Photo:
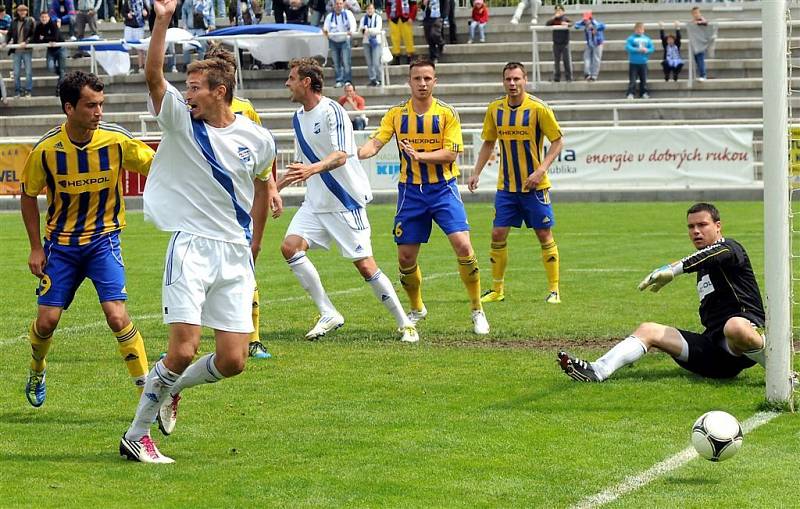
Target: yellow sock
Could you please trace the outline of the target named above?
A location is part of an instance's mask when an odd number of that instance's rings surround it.
[[[421,289],[422,275],[419,266],[416,264],[411,267],[400,267],[400,281],[409,298],[411,309],[419,311],[423,309],[424,306],[421,295]]]
[[[258,288],[256,287],[253,295],[252,306],[252,319],[254,331],[251,333],[249,341],[254,342],[260,341],[259,325],[260,315],[260,301]]]
[[[459,271],[462,280],[467,290],[468,297],[470,301],[471,310],[477,310],[482,308],[480,301],[480,275],[476,257],[474,254],[466,257],[458,257]]]
[[[147,356],[142,337],[138,330],[131,322],[121,330],[114,333],[118,343],[118,349],[125,363],[134,384],[141,395],[148,370],[148,365]]]
[[[508,255],[507,242],[503,241],[498,243],[492,242],[490,252],[490,260],[492,269],[493,289],[496,293],[503,294],[504,292],[504,275],[506,270],[508,259]]]
[[[43,372],[46,368],[46,357],[52,342],[52,334],[45,336],[40,335],[36,327],[35,319],[30,326],[29,335],[29,340],[31,345],[32,355],[32,359],[30,365],[30,369],[37,372]]]
[[[542,258],[548,282],[548,290],[551,292],[559,292],[559,276],[560,266],[558,249],[555,240],[541,245],[542,253]]]

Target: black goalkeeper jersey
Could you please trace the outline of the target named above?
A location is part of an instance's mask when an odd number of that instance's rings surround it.
[[[748,256],[743,246],[734,240],[722,238],[717,242],[688,256],[681,260],[684,273],[697,272],[697,289],[700,300],[699,314],[703,325],[709,330],[721,329],[729,318],[739,316],[747,318],[760,327],[765,325],[765,313],[758,285]]]

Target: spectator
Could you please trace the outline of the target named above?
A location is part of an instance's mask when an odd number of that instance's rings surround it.
[[[124,41],[138,42],[144,39],[144,32],[145,22],[149,15],[148,9],[145,6],[143,0],[123,0],[122,9],[121,14],[124,20]],[[142,74],[144,67],[144,58],[145,52],[142,50],[137,50],[138,66],[138,72]]]
[[[286,23],[305,25],[309,24],[308,20],[309,14],[309,8],[306,0],[277,0],[284,3]]]
[[[16,15],[5,37],[5,44],[20,44],[24,47],[9,50],[9,53],[13,55],[13,67],[15,87],[15,97],[23,97],[32,95],[32,49],[26,46],[33,41],[35,26],[35,22],[33,18],[28,15],[28,7],[24,4],[17,4]],[[25,66],[26,80],[26,86],[23,91],[21,84],[21,66]]]
[[[570,38],[570,34],[568,28],[570,25],[570,21],[565,15],[564,6],[557,5],[554,12],[554,16],[546,21],[546,26],[564,27],[568,29],[554,29],[552,33],[554,64],[554,82],[560,82],[561,76],[561,64],[563,60],[565,77],[567,82],[572,82],[572,67],[570,50],[569,46]]]
[[[406,61],[410,64],[414,56],[415,51],[413,37],[413,24],[416,19],[417,11],[417,2],[414,0],[388,0],[386,12],[392,45],[393,63],[400,63],[400,58],[402,51],[402,46],[405,46]]]
[[[215,13],[213,0],[183,0],[183,4],[181,8],[181,18],[180,25],[194,36],[200,36],[205,34],[215,28]],[[196,50],[199,59],[203,59],[207,48],[206,42],[198,39],[199,47],[188,44],[183,44],[183,62],[187,67],[191,60],[191,52]]]
[[[249,25],[257,24],[257,16],[254,3],[250,0],[231,0],[228,9],[228,16],[230,24],[238,26]],[[275,9],[280,5],[282,10],[283,3],[280,0],[272,4]],[[282,14],[279,22],[277,18],[278,15],[276,10],[276,23],[282,23],[284,22]]]
[[[681,39],[681,34],[678,21],[675,21],[674,24],[676,31],[675,35],[670,34],[666,35],[663,29],[663,24],[659,21],[660,33],[660,37],[664,51],[663,59],[661,63],[664,74],[665,81],[669,81],[671,75],[676,82],[684,64],[680,55]]]
[[[429,58],[435,65],[443,52],[444,46],[444,41],[442,33],[443,19],[449,8],[449,2],[455,0],[423,0],[424,13],[423,25],[425,38],[429,48]]]
[[[691,22],[687,25],[687,29],[690,41],[690,47],[692,51],[697,69],[697,81],[705,81],[707,78],[707,70],[705,62],[706,53],[710,51],[716,38],[717,32],[717,25],[710,25],[701,13],[699,7],[693,7],[691,10],[692,18]]]
[[[39,44],[51,44],[64,41],[57,23],[49,17],[49,11],[41,11],[39,21],[34,30],[33,42]],[[47,65],[50,72],[58,75],[59,79],[56,85],[55,95],[59,96],[59,84],[65,73],[66,67],[66,61],[65,48],[61,47],[47,47],[46,57]]]
[[[581,21],[575,23],[574,28],[583,30],[586,43],[586,47],[584,50],[584,78],[588,81],[596,81],[598,77],[602,58],[604,39],[605,24],[594,19],[591,11],[585,11]]]
[[[380,15],[375,13],[375,5],[371,3],[367,5],[365,14],[362,18],[359,25],[359,29],[363,35],[363,46],[368,72],[369,86],[380,86],[382,77],[382,64],[381,60],[382,52],[382,19]]]
[[[310,0],[308,4],[309,10],[309,24],[312,26],[321,26],[325,16],[326,12],[326,0]]]
[[[448,29],[449,33],[447,40],[450,44],[458,44],[457,35],[456,17],[455,12],[456,4],[456,0],[449,0],[447,10],[442,10],[443,25],[442,28],[442,38],[445,39],[445,29]]]
[[[87,24],[92,35],[97,35],[97,15],[94,9],[95,4],[94,0],[77,0],[77,11],[75,19],[75,35],[77,39],[83,39],[85,35],[85,30]]]
[[[5,39],[6,33],[10,28],[12,23],[12,17],[6,13],[6,8],[4,4],[0,3],[0,38]]]
[[[68,25],[69,27],[68,33],[71,39],[75,41],[74,26],[76,13],[73,0],[51,0],[49,12],[51,18],[55,20],[59,26]]]
[[[115,2],[114,0],[101,0],[98,12],[98,16],[99,18],[109,22],[116,23]]]
[[[7,13],[5,4],[0,0],[0,45],[4,44],[5,42],[7,32],[10,28],[12,23],[12,17]],[[2,73],[0,71],[0,104],[7,104],[7,93]]]
[[[627,91],[627,99],[633,99],[636,85],[637,75],[639,80],[639,92],[640,98],[648,99],[649,97],[647,86],[647,65],[650,54],[654,52],[654,46],[651,38],[645,34],[644,24],[640,22],[635,24],[633,34],[627,38],[625,48],[629,56],[629,83]]]
[[[487,24],[489,17],[489,11],[487,6],[484,2],[484,0],[474,0],[471,16],[470,27],[470,33],[468,41],[469,44],[473,43],[475,36],[476,29],[479,35],[479,39],[481,43],[485,42],[485,25]]]
[[[357,27],[354,15],[349,9],[344,9],[344,0],[335,0],[333,12],[327,14],[323,27],[323,33],[328,39],[335,71],[336,82],[335,87],[339,88],[352,81],[351,70],[351,39],[353,32]]]
[[[344,95],[339,98],[338,101],[347,111],[358,111],[365,110],[366,105],[363,97],[357,94],[355,87],[352,83],[349,83],[344,86]],[[366,115],[362,114],[357,116],[351,116],[352,125],[354,130],[363,130],[366,128],[368,121]]]
[[[538,21],[538,11],[542,4],[542,0],[521,0],[517,6],[515,12],[512,17],[510,21],[511,24],[518,24],[526,8],[530,5],[531,9],[532,18],[530,23],[535,25]]]
[[[354,15],[361,13],[361,7],[358,0],[344,0],[344,8],[351,11]],[[335,0],[327,0],[326,7],[326,12],[329,13],[333,12],[335,5]]]

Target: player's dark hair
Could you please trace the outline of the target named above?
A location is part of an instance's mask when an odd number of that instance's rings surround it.
[[[82,89],[86,86],[96,92],[100,92],[104,90],[104,83],[94,74],[78,70],[67,72],[64,77],[58,84],[58,90],[63,112],[66,113],[65,106],[68,103],[76,107],[81,95]]]
[[[524,76],[527,77],[527,73],[525,68],[523,64],[519,62],[508,62],[504,67],[502,72],[502,76],[505,77],[505,72],[508,70],[517,69],[521,70]]]
[[[236,82],[235,71],[235,66],[233,67],[226,60],[219,58],[205,58],[205,59],[191,62],[187,67],[187,75],[194,73],[203,73],[207,80],[209,89],[212,90],[221,85],[226,86],[225,101],[229,106],[232,102]]]
[[[687,216],[691,214],[699,213],[704,211],[709,213],[711,217],[714,222],[718,222],[721,220],[719,212],[717,208],[712,204],[704,202],[700,202],[691,206],[687,211]]]
[[[431,60],[427,58],[421,56],[415,58],[410,62],[409,67],[409,76],[411,72],[415,67],[430,67],[435,70],[435,63]]]
[[[313,92],[321,93],[324,85],[323,70],[317,61],[312,58],[299,58],[290,61],[289,68],[292,69],[297,68],[297,73],[300,79],[310,78],[311,82],[310,87]]]

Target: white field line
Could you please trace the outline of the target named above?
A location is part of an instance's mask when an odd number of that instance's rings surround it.
[[[655,465],[642,473],[626,477],[622,482],[584,500],[572,507],[576,509],[584,509],[597,508],[615,501],[624,495],[640,488],[674,470],[679,468],[698,456],[694,448],[690,446],[678,453]],[[780,414],[775,412],[759,412],[742,423],[742,431],[746,434],[769,422]]]
[[[69,335],[107,326],[104,319],[79,325],[71,326],[57,329],[59,335],[65,334]],[[573,268],[562,270],[562,272],[643,272],[639,270],[619,268]],[[266,299],[265,304],[289,302],[308,299],[308,295],[303,295],[273,299]],[[0,348],[1,348],[19,341],[29,339],[27,333],[11,338],[0,338]],[[366,286],[362,285],[357,287],[341,290],[329,292],[328,296],[344,295],[361,291],[366,289]],[[423,275],[423,280],[430,280],[454,276],[458,274],[457,272],[444,272]],[[149,314],[131,317],[138,321],[141,320],[148,320],[160,318],[162,314]],[[507,272],[513,272],[527,270],[520,268],[509,268]]]

